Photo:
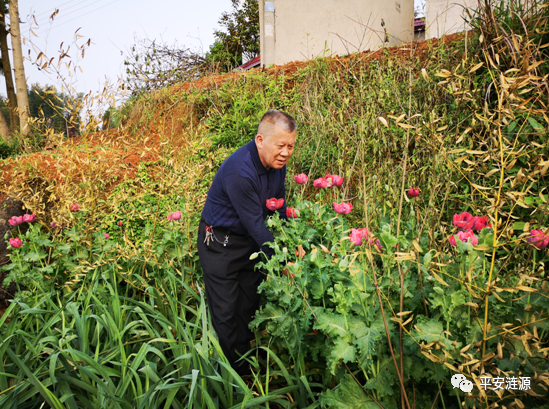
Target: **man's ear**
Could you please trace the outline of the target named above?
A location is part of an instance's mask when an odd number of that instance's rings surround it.
[[[257,134],[255,139],[256,141],[256,146],[260,147],[261,148],[263,144],[264,140],[265,139],[263,135],[259,134]]]

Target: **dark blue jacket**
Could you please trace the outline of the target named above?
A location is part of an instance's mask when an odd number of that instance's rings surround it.
[[[235,233],[245,235],[249,234],[267,255],[274,255],[274,250],[262,244],[274,241],[273,235],[265,225],[266,218],[275,213],[266,208],[266,200],[272,198],[285,198],[285,184],[286,168],[266,170],[261,162],[254,139],[230,155],[220,167],[209,190],[207,198],[202,214],[203,219],[211,226],[225,228]],[[281,218],[287,219],[286,210],[286,201],[278,211]]]

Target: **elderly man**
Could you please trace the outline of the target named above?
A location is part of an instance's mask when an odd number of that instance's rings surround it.
[[[248,327],[259,304],[258,286],[262,279],[262,274],[254,269],[257,260],[250,260],[251,254],[260,250],[270,256],[275,252],[264,243],[273,241],[274,237],[265,224],[266,218],[275,213],[265,206],[269,198],[285,198],[285,186],[286,164],[293,152],[296,135],[296,122],[289,114],[275,110],[268,110],[260,121],[255,139],[243,146],[227,158],[218,171],[209,190],[198,231],[198,252],[203,269],[206,294],[214,328],[217,333],[220,344],[230,364],[242,376],[250,373],[250,367],[236,360],[249,350],[253,334]],[[286,202],[278,210],[280,217],[286,219]]]

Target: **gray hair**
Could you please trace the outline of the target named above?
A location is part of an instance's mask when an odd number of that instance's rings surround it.
[[[274,129],[274,126],[277,125],[283,128],[287,133],[293,133],[297,131],[297,126],[296,122],[294,118],[288,114],[282,111],[271,109],[266,112],[261,119],[258,127],[257,134],[260,134],[266,137],[270,136]]]

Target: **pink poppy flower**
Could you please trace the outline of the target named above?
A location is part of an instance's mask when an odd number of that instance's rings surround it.
[[[348,214],[352,211],[353,207],[352,204],[348,203],[339,203],[333,202],[333,206],[336,213],[341,214]]]
[[[380,239],[376,239],[375,243],[373,243],[380,253],[382,251],[383,247],[381,244]],[[373,239],[372,240],[373,242]]]
[[[296,183],[301,184],[306,183],[308,179],[307,175],[303,174],[298,175],[294,176],[294,181],[295,179]]]
[[[337,175],[332,175],[333,179],[333,185],[338,187],[342,185],[343,181],[343,178]]]
[[[290,218],[299,218],[299,214],[300,210],[293,207],[288,207],[286,211],[287,217]]]
[[[121,221],[119,221],[118,224],[121,228],[123,226],[123,222]]]
[[[332,184],[328,185],[328,181],[324,178],[318,178],[313,182],[313,186],[319,188],[325,188],[331,186],[331,185]]]
[[[182,215],[181,212],[182,211],[176,211],[172,213],[167,215],[167,219],[170,221],[175,221],[180,220]]]
[[[362,245],[364,242],[369,243],[377,248],[381,252],[383,248],[382,244],[381,244],[380,240],[375,238],[373,233],[366,228],[362,228],[356,229],[353,228],[350,235],[350,240],[352,244],[357,245]]]
[[[418,189],[410,188],[407,193],[409,197],[413,198],[419,196],[419,191]]]
[[[279,199],[273,198],[269,199],[268,198],[266,202],[266,206],[269,210],[273,210],[272,211],[280,209],[283,205],[284,203],[284,199],[282,198]]]
[[[56,228],[59,227],[56,222],[52,221],[50,224],[50,225],[52,228]]]
[[[24,215],[23,216],[23,221],[29,223],[35,222],[36,216],[35,214],[26,214]]]
[[[540,249],[547,247],[549,244],[549,235],[545,234],[542,230],[532,229],[530,233],[530,235],[527,239],[527,242],[535,247],[535,248]]]
[[[14,216],[8,220],[8,222],[10,225],[14,227],[19,225],[23,223],[23,216]]]
[[[71,212],[74,212],[79,210],[82,208],[77,204],[72,204],[71,206],[70,204],[70,208],[69,206]]]
[[[23,243],[22,243],[21,239],[17,238],[10,238],[9,241],[10,246],[16,248],[17,248],[21,247]]]
[[[353,227],[350,236],[350,240],[353,245],[358,246],[363,244],[363,234],[362,229],[355,229]]]
[[[473,245],[477,245],[478,243],[478,237],[475,236],[473,231],[472,230],[468,230],[466,231],[461,231],[457,233],[457,235],[458,239],[466,243],[468,242],[472,244]],[[449,238],[450,245],[457,246],[455,235]]]
[[[488,216],[484,216],[480,217],[475,216],[473,219],[472,228],[473,230],[480,231],[485,228],[487,227],[491,227]]]
[[[477,236],[475,236],[473,231],[472,230],[468,230],[463,232],[458,232],[458,238],[464,242],[469,242],[473,245],[477,245],[479,240]]]
[[[337,175],[334,175],[329,174],[325,175],[324,179],[326,179],[328,183],[328,187],[337,186],[341,186],[343,182],[343,178]]]
[[[461,213],[463,214],[455,214],[453,217],[453,224],[461,230],[468,230],[472,228],[473,224],[473,217],[470,213],[466,212]]]
[[[107,233],[103,233],[105,237],[105,239],[109,239],[110,237],[111,236]]]

